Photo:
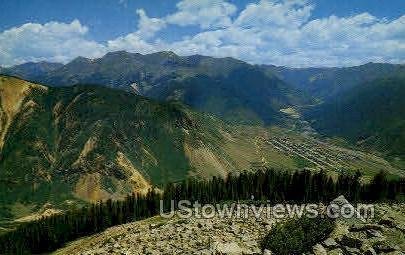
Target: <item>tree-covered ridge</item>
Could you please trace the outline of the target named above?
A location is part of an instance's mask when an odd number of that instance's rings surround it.
[[[372,148],[383,152],[393,157],[398,156],[404,157],[405,153],[404,147],[405,141],[405,78],[392,78],[378,79],[361,85],[341,94],[333,99],[312,109],[308,109],[307,117],[313,120],[313,126],[322,133],[331,136],[341,136],[358,145],[364,148]]]
[[[316,98],[327,101],[334,98],[340,94],[348,91],[362,84],[379,78],[398,77],[405,77],[405,65],[401,64],[375,63],[368,63],[363,65],[350,67],[331,67],[319,68],[315,67],[303,68],[293,68],[268,65],[261,66],[263,69],[274,74],[282,80],[286,82]]]
[[[214,203],[224,201],[249,200],[252,196],[266,204],[269,199],[272,203],[285,202],[307,203],[312,202],[329,202],[338,195],[343,194],[352,201],[384,201],[403,200],[405,192],[404,180],[387,180],[383,172],[375,176],[370,184],[361,184],[359,180],[360,175],[340,175],[336,181],[323,172],[313,173],[306,171],[298,171],[294,173],[283,172],[267,169],[251,173],[243,173],[239,175],[230,175],[224,179],[215,177],[207,181],[191,179],[178,183],[170,183],[165,186],[163,194],[152,189],[146,194],[132,194],[122,201],[113,201],[109,200],[66,213],[45,218],[19,226],[16,230],[0,236],[0,250],[7,254],[42,253],[52,251],[69,241],[84,236],[99,232],[111,226],[145,218],[158,214],[160,209],[159,205],[162,198],[169,211],[171,200],[179,201],[185,199],[202,203]]]
[[[4,205],[10,205],[16,202],[40,204],[50,201],[57,203],[69,199],[92,201],[109,198],[119,199],[129,192],[147,190],[153,182],[155,184],[184,179],[193,169],[184,148],[186,144],[198,148],[201,143],[219,143],[220,136],[215,122],[210,123],[208,118],[176,103],[160,103],[122,91],[92,86],[79,86],[62,88],[30,87],[29,83],[15,78],[3,76],[0,88],[3,101],[0,105],[2,116],[0,124],[4,145],[0,151],[0,179],[2,183],[0,193],[0,203],[2,207],[2,217],[12,217]],[[15,88],[21,88],[21,96],[19,101],[7,96],[14,93]],[[13,89],[12,93],[8,93],[8,89]]]

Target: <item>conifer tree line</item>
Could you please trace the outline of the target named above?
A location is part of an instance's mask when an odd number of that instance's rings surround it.
[[[102,231],[109,227],[150,217],[158,214],[160,210],[160,200],[164,201],[166,209],[170,208],[170,201],[188,200],[203,203],[214,203],[224,201],[249,200],[253,197],[260,201],[305,203],[312,202],[328,202],[340,195],[344,195],[351,202],[398,201],[404,201],[405,193],[405,179],[388,180],[385,173],[381,172],[374,177],[370,183],[362,184],[360,180],[360,172],[353,175],[340,175],[335,180],[323,171],[316,173],[305,170],[292,173],[267,169],[252,172],[245,172],[238,175],[229,175],[225,178],[214,177],[209,180],[190,179],[179,183],[170,183],[165,186],[162,192],[153,188],[146,194],[132,194],[120,201],[103,201],[72,211],[47,217],[21,225],[15,230],[6,233],[0,236],[0,254],[35,254],[53,251],[69,241]]]

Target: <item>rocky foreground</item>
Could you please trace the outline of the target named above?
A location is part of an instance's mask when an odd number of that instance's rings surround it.
[[[183,219],[176,217],[169,220],[158,216],[145,220],[131,223],[110,228],[103,232],[89,237],[78,240],[55,252],[57,254],[157,254],[277,254],[277,251],[261,251],[259,243],[262,237],[271,229],[272,225],[276,223],[275,219],[260,218],[256,219],[252,215],[245,219],[234,219],[215,217],[211,219]],[[365,254],[369,255],[378,254],[405,254],[405,204],[388,205],[384,204],[375,206],[375,218],[366,222],[339,220],[336,228],[329,238],[314,246],[311,254],[319,255],[326,254]]]

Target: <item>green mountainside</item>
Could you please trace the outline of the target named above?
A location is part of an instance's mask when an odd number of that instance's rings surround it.
[[[0,226],[15,219],[24,220],[27,215],[38,213],[52,213],[52,208],[64,208],[91,201],[103,200],[108,198],[119,199],[134,191],[145,192],[152,186],[183,180],[189,177],[206,178],[213,176],[225,176],[229,173],[264,167],[268,167],[291,171],[304,168],[316,170],[322,169],[334,175],[344,171],[353,172],[357,170],[362,171],[366,179],[383,169],[394,175],[403,174],[380,157],[335,146],[278,127],[266,128],[259,126],[231,125],[204,113],[198,113],[177,102],[162,103],[128,92],[100,86],[82,85],[67,87],[48,87],[7,76],[0,76]]]
[[[312,109],[308,110],[306,117],[313,120],[312,126],[326,135],[343,137],[360,146],[367,149],[371,148],[383,152],[392,157],[400,156],[402,159],[405,155],[405,91],[405,78],[387,78],[385,79],[378,79],[371,82],[365,83],[337,96],[326,103],[319,105]]]
[[[369,82],[378,78],[397,76],[405,77],[405,65],[381,63],[370,63],[358,66],[349,67],[315,68],[293,68],[273,66],[260,66],[265,70],[270,72],[286,82],[316,98],[326,100],[333,98],[340,94],[366,82]]]
[[[234,128],[211,116],[193,111],[178,103],[161,103],[127,92],[99,86],[81,85],[70,87],[47,87],[11,77],[0,76],[0,183],[0,196],[1,218],[12,219],[35,211],[48,202],[52,204],[67,203],[72,200],[81,201],[96,201],[109,198],[118,199],[134,191],[145,191],[153,185],[158,185],[171,181],[179,181],[191,176],[206,178],[214,175],[223,176],[232,171],[240,171],[251,167],[252,162],[261,162],[262,158],[273,154],[281,160],[272,165],[294,169],[298,167],[298,163],[286,155],[267,149],[266,156],[262,153],[255,142],[256,136],[263,135],[267,132],[261,128]]]

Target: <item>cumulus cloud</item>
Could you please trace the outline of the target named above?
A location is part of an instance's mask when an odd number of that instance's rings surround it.
[[[149,38],[153,37],[155,34],[166,26],[166,24],[164,20],[156,18],[150,18],[148,17],[143,9],[138,9],[136,12],[139,16],[138,30],[137,33],[140,37]]]
[[[275,1],[261,0],[260,2],[248,4],[234,19],[230,26],[220,29],[204,31],[194,36],[175,43],[172,49],[181,54],[198,53],[219,56],[232,56],[254,63],[267,63],[291,66],[329,66],[356,65],[372,61],[398,63],[403,62],[405,58],[405,15],[393,20],[388,20],[384,18],[378,18],[368,13],[361,13],[357,15],[346,17],[333,16],[310,20],[314,6],[303,0],[281,1]]]
[[[27,23],[19,27],[11,28],[0,33],[0,64],[5,65],[11,65],[31,61],[39,61],[43,60],[59,62],[65,62],[77,56],[82,55],[90,57],[98,57],[106,52],[105,46],[93,41],[86,39],[86,35],[88,32],[88,28],[82,25],[77,19],[69,23],[50,22],[43,25],[34,23]]]
[[[248,4],[238,17],[235,22],[236,25],[244,27],[254,27],[259,28],[276,27],[295,28],[300,26],[309,19],[313,6],[309,5],[304,1],[271,2],[271,1],[262,0],[258,3],[254,3]]]
[[[107,48],[111,51],[124,50],[141,53],[149,53],[157,50],[158,48],[159,40],[155,40],[155,43],[150,42],[149,39],[153,39],[157,32],[161,30],[166,27],[166,23],[163,19],[155,18],[149,18],[146,13],[143,9],[139,9],[135,12],[139,15],[138,29],[134,32],[114,39],[107,42]],[[164,48],[164,46],[161,47]]]
[[[248,4],[237,13],[235,6],[223,0],[182,0],[177,5],[177,10],[162,17],[150,18],[144,10],[138,10],[139,20],[138,27],[134,32],[111,40],[104,44],[85,39],[88,29],[77,21],[67,24],[53,22],[42,25],[29,23],[0,33],[0,64],[12,64],[32,60],[51,60],[66,61],[77,55],[92,57],[98,56],[107,51],[126,50],[133,52],[147,53],[163,50],[171,50],[181,55],[199,54],[223,57],[232,56],[253,63],[261,63],[292,66],[344,66],[361,64],[372,61],[379,62],[403,63],[405,58],[405,15],[392,20],[376,17],[368,13],[360,13],[356,15],[344,17],[332,16],[311,20],[312,12],[315,7],[304,0],[275,1],[265,0]],[[186,26],[199,26],[202,31],[191,36],[187,36],[171,43],[157,37],[158,32],[173,25]]]
[[[231,17],[237,10],[236,6],[225,1],[221,0],[183,0],[176,4],[178,11],[166,17],[166,21],[171,24],[174,24],[182,26],[195,25],[199,25],[202,29],[215,28],[221,28],[230,26],[232,23]]]

